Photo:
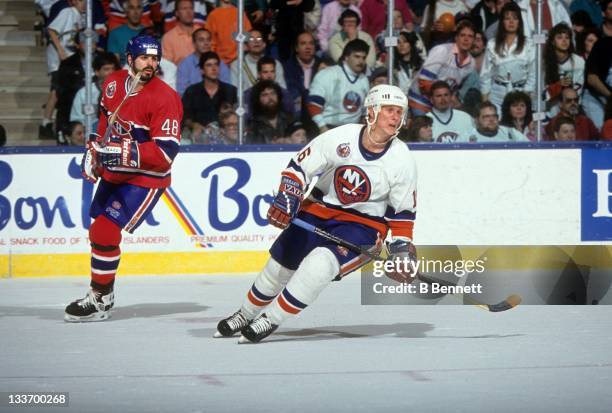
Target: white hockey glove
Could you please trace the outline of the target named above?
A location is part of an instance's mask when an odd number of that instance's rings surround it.
[[[99,165],[97,161],[97,157],[95,148],[93,144],[103,139],[97,134],[90,134],[86,147],[85,153],[83,155],[81,162],[81,168],[82,176],[88,181],[92,183],[96,183],[99,176]]]
[[[386,272],[386,276],[400,283],[410,284],[414,281],[417,275],[417,258],[416,247],[410,241],[402,239],[398,239],[387,245],[387,247],[389,254],[387,260],[394,263],[392,271]]]

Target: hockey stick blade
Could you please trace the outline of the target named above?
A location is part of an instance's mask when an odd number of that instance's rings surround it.
[[[348,249],[356,253],[364,255],[373,260],[380,261],[385,261],[385,259],[361,247],[328,233],[321,229],[296,217],[292,219],[292,223],[301,228],[318,235],[324,238]],[[520,296],[514,294],[499,303],[493,304],[487,304],[463,294],[451,294],[459,298],[462,297],[471,304],[475,306],[491,312],[502,312],[513,308],[520,304],[522,300]],[[429,284],[436,283],[447,286],[457,286],[455,284],[426,275],[418,273],[417,278],[422,281]]]

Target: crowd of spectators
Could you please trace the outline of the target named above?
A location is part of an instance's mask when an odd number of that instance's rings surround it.
[[[546,35],[542,58],[543,96],[536,96],[536,0],[395,0],[392,29],[397,42],[394,48],[393,79],[387,79],[387,0],[245,0],[244,30],[246,35],[242,68],[238,66],[237,51],[238,11],[235,0],[93,0],[94,44],[94,100],[99,99],[101,85],[109,74],[125,65],[125,46],[133,36],[144,33],[159,37],[163,52],[159,76],[181,95],[185,111],[182,127],[182,144],[233,144],[238,142],[237,97],[242,93],[245,112],[245,144],[304,143],[327,129],[350,122],[363,122],[363,101],[370,86],[391,81],[407,94],[411,113],[399,137],[407,141],[451,143],[458,142],[535,141],[539,132],[545,140],[612,140],[612,0],[543,0],[542,27]],[[40,139],[54,139],[60,144],[82,144],[85,114],[84,25],[85,0],[35,0],[46,18],[47,60],[50,88],[40,128]],[[543,126],[538,132],[534,118],[537,99],[542,99]],[[238,73],[243,72],[242,90],[238,90]]]

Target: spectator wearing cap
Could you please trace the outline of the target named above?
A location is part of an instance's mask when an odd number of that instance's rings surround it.
[[[305,125],[299,121],[295,121],[288,126],[285,131],[286,143],[291,144],[305,145],[308,141],[307,137],[307,133]]]
[[[366,63],[369,68],[373,68],[376,62],[375,45],[372,37],[367,33],[358,29],[361,23],[361,19],[358,13],[350,9],[346,9],[339,17],[338,22],[341,27],[341,31],[332,36],[329,40],[328,54],[336,62],[340,59],[343,50],[347,43],[358,38],[362,40],[370,47],[366,58]]]

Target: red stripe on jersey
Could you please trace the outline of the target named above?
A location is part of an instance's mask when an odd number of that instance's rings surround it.
[[[388,228],[385,224],[360,216],[351,213],[346,211],[329,208],[319,203],[311,203],[304,203],[301,209],[313,215],[326,220],[333,219],[344,222],[353,222],[362,224],[374,229],[379,232],[383,239],[386,235]]]
[[[389,221],[389,226],[394,237],[400,236],[407,237],[412,240],[413,238],[413,233],[414,221]]]
[[[323,112],[323,108],[320,106],[312,103],[308,103],[307,106],[308,113],[309,113],[311,117],[313,117],[322,113]]]

